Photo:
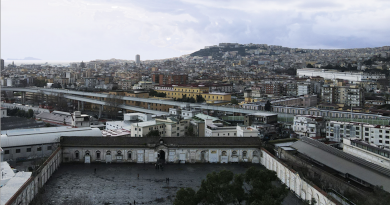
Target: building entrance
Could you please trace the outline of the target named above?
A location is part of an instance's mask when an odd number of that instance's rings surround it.
[[[165,152],[162,150],[161,149],[158,153],[158,160],[157,160],[159,164],[164,164],[165,162]]]

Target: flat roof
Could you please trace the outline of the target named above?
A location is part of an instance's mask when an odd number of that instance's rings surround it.
[[[327,166],[344,174],[348,174],[360,179],[368,183],[379,186],[383,186],[383,189],[389,192],[390,190],[390,170],[364,160],[339,150],[316,140],[311,139],[304,137],[299,141],[295,142],[291,147],[295,148],[301,153]]]

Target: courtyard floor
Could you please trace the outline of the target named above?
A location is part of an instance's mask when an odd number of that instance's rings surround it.
[[[163,170],[157,170],[154,165],[150,164],[62,164],[58,170],[54,173],[45,185],[45,197],[49,198],[50,204],[57,205],[67,201],[76,196],[89,197],[93,202],[93,204],[133,204],[135,200],[137,204],[172,204],[176,193],[181,187],[190,187],[196,190],[199,188],[202,180],[206,178],[207,174],[214,171],[229,170],[235,173],[244,173],[247,168],[238,164],[169,164],[165,165]],[[294,204],[301,204],[301,201],[293,194],[290,191],[283,203],[287,205]],[[169,183],[166,183],[166,178],[169,178]],[[96,174],[93,172],[96,167]],[[264,167],[256,165],[260,168]]]

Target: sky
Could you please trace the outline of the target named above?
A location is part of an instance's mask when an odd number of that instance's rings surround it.
[[[286,47],[319,49],[377,47],[390,46],[390,0],[326,0],[222,0],[132,0],[1,0],[1,55],[2,59],[31,57],[47,60],[72,60],[117,59],[134,60],[136,54],[140,54],[142,60],[164,59],[189,54],[205,47],[225,42],[234,43],[253,43],[285,46]]]

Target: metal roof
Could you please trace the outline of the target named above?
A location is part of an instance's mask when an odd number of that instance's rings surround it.
[[[344,174],[348,174],[358,178],[366,182],[374,185],[383,186],[384,190],[390,192],[390,170],[364,160],[334,148],[316,140],[310,139],[305,136],[302,140],[295,142],[291,147],[295,148],[301,153],[327,166]]]
[[[12,133],[8,134],[1,135],[1,147],[5,148],[10,147],[16,147],[32,145],[54,143],[59,142],[59,138],[62,136],[71,136],[94,137],[101,137],[102,133],[100,129],[96,128],[81,128],[59,127],[55,127],[61,129],[49,128],[42,128],[19,130],[12,130]]]

